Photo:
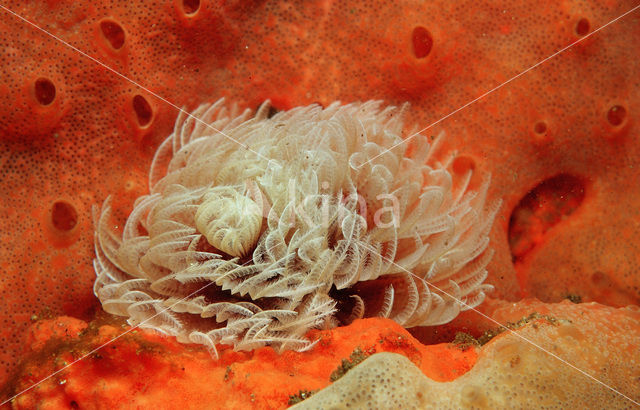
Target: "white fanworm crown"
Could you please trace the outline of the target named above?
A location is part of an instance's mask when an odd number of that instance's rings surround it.
[[[205,236],[210,245],[226,253],[235,257],[245,256],[258,240],[262,223],[262,208],[246,195],[237,192],[234,188],[226,186],[212,188],[203,195],[203,201],[198,207],[195,217],[196,229]]]
[[[120,235],[112,231],[110,197],[94,212],[96,227],[94,264],[97,276],[93,290],[107,312],[127,317],[130,324],[176,336],[180,341],[203,344],[216,353],[216,344],[227,344],[243,350],[269,345],[279,349],[307,350],[314,344],[304,336],[309,329],[330,327],[373,315],[391,318],[406,327],[443,324],[453,319],[460,311],[478,306],[491,286],[484,283],[492,251],[488,250],[488,235],[497,207],[484,208],[489,177],[475,190],[470,189],[471,170],[454,184],[445,164],[428,165],[429,146],[424,135],[402,140],[404,108],[383,107],[381,102],[303,106],[268,117],[269,103],[263,104],[257,112],[228,110],[222,100],[199,107],[190,117],[181,112],[172,134],[158,147],[149,175],[150,193],[137,199]]]

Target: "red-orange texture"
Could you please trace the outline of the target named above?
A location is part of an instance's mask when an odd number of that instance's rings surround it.
[[[5,6],[157,94],[188,109],[223,96],[251,108],[269,97],[279,109],[315,102],[384,99],[391,103],[411,102],[410,121],[423,128],[636,6],[632,1],[461,1],[261,2],[187,0],[161,1],[5,1]],[[526,294],[553,302],[571,295],[616,306],[639,302],[640,212],[638,113],[640,109],[640,66],[632,45],[640,42],[636,11],[426,131],[430,136],[446,130],[447,136],[436,155],[441,159],[456,151],[459,171],[472,166],[477,174],[492,173],[490,199],[504,199],[492,233],[492,245],[497,251],[489,270],[489,282],[496,286],[495,297],[514,301]],[[176,109],[3,10],[0,12],[0,224],[0,381],[13,369],[20,356],[20,341],[32,317],[67,314],[87,321],[98,306],[91,291],[93,243],[91,208],[112,193],[120,219],[129,211],[136,197],[146,192],[146,174],[154,148],[170,131],[177,113]],[[563,215],[543,224],[525,196],[541,186],[567,188],[567,184],[546,184],[560,175],[568,176],[571,203],[548,215]],[[511,244],[532,244],[513,261],[508,232],[524,232],[530,238],[511,237]],[[538,190],[546,198],[562,198],[565,191]]]
[[[330,383],[331,374],[358,348],[365,356],[384,351],[404,354],[427,375],[437,381],[450,381],[465,373],[474,365],[477,355],[476,348],[463,349],[447,344],[423,346],[396,323],[386,319],[358,320],[349,326],[330,331],[314,331],[309,336],[320,341],[310,352],[286,351],[281,356],[268,346],[248,353],[223,349],[217,362],[201,347],[188,348],[172,339],[137,331],[128,333],[98,351],[91,353],[95,348],[123,333],[126,329],[110,325],[94,326],[85,332],[77,332],[87,326],[85,322],[66,317],[35,323],[27,343],[34,348],[34,355],[26,363],[14,385],[17,393],[86,354],[88,356],[16,398],[11,404],[17,409],[29,409],[38,406],[43,409],[74,408],[88,409],[156,406],[160,404],[164,408],[202,408],[205,402],[209,408],[240,408],[271,409],[287,407],[289,396],[298,394],[302,390],[313,390],[325,387]]]

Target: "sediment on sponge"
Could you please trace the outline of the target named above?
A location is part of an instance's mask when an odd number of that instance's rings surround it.
[[[120,234],[112,231],[110,197],[95,212],[95,292],[106,312],[127,317],[129,323],[177,337],[179,341],[203,344],[214,352],[217,344],[229,344],[242,351],[270,344],[277,349],[307,350],[314,344],[304,336],[309,329],[331,327],[365,317],[386,316],[406,327],[443,324],[454,318],[460,311],[479,305],[491,286],[484,283],[491,254],[486,247],[495,209],[484,211],[488,177],[477,192],[469,189],[471,169],[454,185],[446,164],[426,165],[430,148],[424,135],[402,140],[404,107],[385,107],[378,101],[340,105],[299,107],[270,116],[267,102],[254,113],[227,108],[222,100],[200,106],[190,117],[181,112],[172,134],[158,148],[149,173],[150,194],[138,198]]]

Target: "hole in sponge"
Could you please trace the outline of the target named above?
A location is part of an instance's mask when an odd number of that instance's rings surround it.
[[[608,280],[608,278],[606,274],[600,271],[595,271],[591,276],[591,281],[595,286],[600,287],[604,287],[610,284]]]
[[[544,239],[546,232],[574,212],[581,204],[584,198],[585,192],[584,182],[576,176],[565,174],[560,174],[542,182],[524,196],[512,212],[509,224],[509,243],[513,261],[519,262]]]
[[[542,135],[546,133],[547,129],[547,125],[544,121],[540,121],[534,124],[534,132],[539,135]]]
[[[453,160],[452,167],[453,172],[458,175],[464,175],[470,171],[474,171],[476,165],[474,160],[467,156],[462,155],[457,157]]]
[[[139,126],[143,128],[149,125],[151,121],[153,114],[152,108],[148,102],[143,96],[139,95],[135,95],[132,102],[133,108],[134,109]]]
[[[458,155],[453,160],[450,168],[454,180],[453,185],[453,189],[457,191],[458,189],[473,190],[477,190],[482,183],[484,178],[476,170],[477,165],[475,159],[466,155]]]
[[[58,230],[66,232],[71,230],[77,225],[78,219],[78,215],[76,210],[74,206],[65,201],[58,201],[53,204],[51,218],[53,226]]]
[[[200,4],[200,0],[183,0],[182,5],[183,3],[183,9],[186,15],[193,15],[199,10]]]
[[[578,36],[582,37],[589,33],[590,29],[590,24],[589,20],[585,18],[581,18],[576,24],[575,28],[575,32]]]
[[[113,21],[109,20],[105,20],[100,23],[100,28],[105,38],[115,50],[119,50],[123,47],[125,40],[125,34],[123,28],[117,23]]]
[[[607,119],[609,123],[613,126],[619,126],[623,124],[626,118],[627,111],[623,106],[619,105],[615,105],[608,110],[607,115]]]
[[[38,78],[35,83],[35,96],[38,103],[44,106],[51,104],[54,100],[56,95],[56,90],[55,86],[49,79],[45,78]]]
[[[420,59],[427,57],[430,53],[432,49],[433,45],[433,38],[430,32],[426,28],[419,26],[414,28],[412,35],[413,50],[415,57]]]

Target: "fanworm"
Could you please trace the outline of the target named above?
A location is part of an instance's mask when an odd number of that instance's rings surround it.
[[[180,114],[172,134],[158,147],[149,174],[150,194],[139,197],[121,232],[114,232],[110,197],[94,215],[96,227],[94,264],[97,276],[94,291],[106,312],[127,317],[129,323],[177,337],[178,341],[204,344],[217,355],[216,344],[232,345],[240,351],[268,345],[281,349],[305,350],[314,344],[304,336],[309,329],[334,327],[363,317],[386,316],[406,327],[443,324],[453,319],[460,311],[477,306],[492,287],[484,283],[491,254],[488,236],[497,207],[485,207],[488,176],[476,191],[470,189],[471,170],[453,184],[447,164],[428,165],[429,145],[425,136],[402,140],[405,107],[384,107],[381,102],[302,106],[270,116],[267,102],[254,113],[228,109],[222,100],[199,107],[191,116]]]

